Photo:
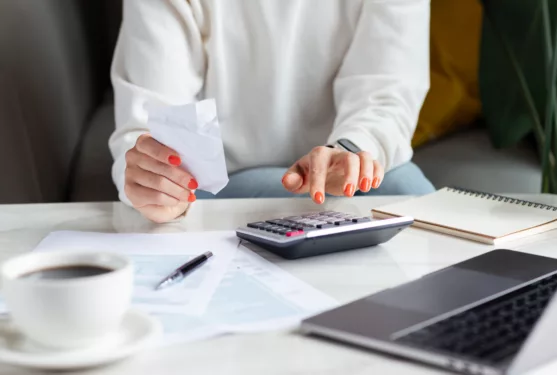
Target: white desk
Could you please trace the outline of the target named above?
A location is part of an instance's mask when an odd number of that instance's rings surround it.
[[[231,374],[245,375],[326,374],[372,374],[383,375],[411,373],[421,375],[446,374],[446,372],[392,359],[368,351],[335,344],[286,332],[227,336],[196,343],[147,352],[122,362],[105,367],[78,373],[97,375],[130,374],[138,375]],[[230,230],[249,221],[316,210],[316,206],[308,200],[259,199],[255,200],[228,200],[198,201],[182,222],[156,226],[142,218],[134,211],[119,203],[54,204],[30,205],[0,205],[0,261],[19,253],[29,251],[49,232],[57,230],[76,230],[110,232],[159,232]],[[388,243],[377,247],[293,261],[284,260],[265,252],[261,255],[343,303],[418,277],[430,272],[488,251],[493,247],[411,228],[404,231]],[[358,198],[348,199],[327,199],[325,209],[367,214],[372,207],[399,200],[405,197]],[[550,232],[506,246],[510,248],[557,258],[557,232]],[[0,375],[38,374],[33,371],[0,365]],[[522,198],[557,205],[557,196],[527,196]],[[557,362],[536,371],[531,375],[557,374]]]

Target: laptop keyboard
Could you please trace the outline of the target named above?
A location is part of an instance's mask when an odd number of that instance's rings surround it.
[[[398,342],[426,349],[432,349],[462,356],[481,360],[485,362],[496,364],[517,353],[553,295],[557,289],[557,275],[553,275],[491,301],[419,330],[415,331],[396,340]]]

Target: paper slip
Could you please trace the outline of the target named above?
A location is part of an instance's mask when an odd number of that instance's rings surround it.
[[[172,106],[155,103],[146,103],[146,109],[148,113],[148,126],[150,133],[154,139],[178,152],[182,160],[182,167],[193,175],[199,184],[199,189],[216,194],[228,184],[228,178],[223,145],[218,120],[215,102],[212,98],[198,102],[177,106]]]
[[[35,251],[62,250],[81,250],[114,251],[125,254],[131,259],[134,265],[134,292],[132,300],[133,305],[145,311],[199,315],[205,311],[211,298],[227,270],[237,248],[238,243],[236,239],[228,234],[185,233],[181,234],[119,234],[84,232],[62,232],[52,232],[36,247]],[[174,270],[189,260],[206,251],[212,251],[214,256],[181,282],[158,291],[154,289],[160,281]]]

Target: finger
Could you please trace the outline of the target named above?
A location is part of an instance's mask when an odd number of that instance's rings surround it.
[[[359,187],[362,192],[369,192],[372,186],[372,182],[374,178],[374,161],[370,153],[365,151],[358,152],[360,162],[359,183]]]
[[[323,204],[325,197],[324,193],[325,191],[325,186],[328,168],[331,157],[331,149],[321,146],[313,149],[309,156],[309,188],[310,194],[314,201],[319,204]]]
[[[156,223],[162,224],[175,219],[184,214],[188,207],[190,203],[186,202],[182,202],[177,205],[173,207],[168,207],[153,205],[148,205],[137,209],[144,216],[150,220]]]
[[[139,208],[149,205],[153,205],[171,207],[176,206],[180,201],[162,192],[149,188],[145,187],[133,182],[126,183],[125,191],[127,195],[134,207]]]
[[[372,181],[372,186],[375,190],[379,187],[382,182],[384,178],[384,169],[382,165],[376,160],[373,161],[374,169],[374,177]]]
[[[176,168],[167,164],[158,161],[147,155],[137,152],[128,157],[133,161],[132,165],[136,165],[142,169],[165,177],[174,183],[182,187],[190,190],[194,190],[198,188],[198,183],[191,174],[180,168]]]
[[[355,154],[351,152],[342,152],[344,153],[337,154],[335,158],[341,158],[341,161],[344,168],[344,184],[343,189],[344,195],[351,198],[354,194],[358,185],[358,179],[360,171],[360,161],[359,157]]]
[[[135,148],[140,152],[149,156],[162,163],[174,166],[178,166],[181,164],[181,160],[178,154],[172,149],[160,143],[148,135],[142,135],[137,140]]]
[[[137,167],[135,168],[128,168],[127,173],[127,177],[130,181],[145,187],[161,192],[178,200],[183,201],[187,201],[191,194],[190,190],[184,188],[178,185],[161,175],[144,170]]]
[[[304,165],[308,166],[308,157],[304,156],[287,170],[282,179],[282,184],[287,190],[292,192],[299,193],[302,188],[305,184],[306,186],[304,177],[306,174],[304,170]]]
[[[289,191],[293,192],[297,191],[301,188],[304,183],[303,175],[298,172],[294,171],[292,172],[287,172],[284,176],[282,180],[282,183],[285,188]]]

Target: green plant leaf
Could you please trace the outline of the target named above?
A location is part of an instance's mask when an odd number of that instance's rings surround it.
[[[535,122],[532,113],[533,109],[541,125],[545,124],[548,80],[546,40],[544,36],[542,0],[482,0],[485,15],[483,24],[479,68],[479,84],[483,116],[494,147],[506,147],[514,145],[533,131]],[[532,102],[530,107],[511,60],[501,41],[501,35],[505,39],[515,59],[514,63],[519,66]],[[554,25],[557,18],[557,0],[548,0],[549,16]],[[539,143],[541,134],[536,134]]]

